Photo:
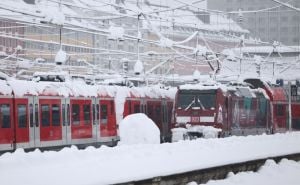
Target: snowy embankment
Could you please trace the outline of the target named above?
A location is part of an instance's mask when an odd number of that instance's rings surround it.
[[[59,152],[50,151],[41,153],[40,151],[25,153],[21,150],[17,150],[14,154],[7,153],[0,157],[0,173],[1,185],[17,185],[24,184],[37,185],[70,184],[74,185],[105,184],[109,184],[166,175],[233,163],[256,159],[295,153],[300,153],[300,132],[293,133],[242,137],[233,137],[218,139],[201,139],[190,141],[183,141],[175,143],[134,145],[125,145],[112,148],[106,147],[102,147],[97,149],[90,147],[84,150],[79,150],[74,147],[70,148],[66,148]]]
[[[267,160],[264,166],[263,166],[256,172],[243,172],[235,174],[229,173],[227,178],[223,180],[216,180],[210,181],[205,185],[261,185],[300,185],[300,162],[290,161],[292,160],[283,159],[277,164],[272,160]],[[189,185],[198,185],[194,182],[186,184]]]

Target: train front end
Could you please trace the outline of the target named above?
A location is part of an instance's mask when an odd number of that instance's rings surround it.
[[[179,87],[176,96],[175,100],[174,115],[174,128],[186,128],[186,134],[189,138],[200,137],[205,137],[204,130],[208,130],[208,127],[211,132],[215,127],[215,131],[219,136],[226,125],[223,125],[226,121],[224,113],[225,113],[225,98],[222,89],[215,85],[211,86],[191,85],[184,85]]]

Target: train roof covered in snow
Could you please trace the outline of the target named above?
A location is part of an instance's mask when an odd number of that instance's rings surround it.
[[[13,94],[18,97],[25,96],[50,96],[73,97],[114,97],[118,96],[127,97],[164,98],[174,98],[176,92],[176,88],[166,89],[162,88],[158,86],[140,87],[133,87],[131,88],[123,86],[116,86],[94,85],[88,85],[82,82],[78,81],[56,82],[41,82],[29,81],[17,80],[13,79],[8,81],[0,80],[0,94],[5,95],[9,95]]]

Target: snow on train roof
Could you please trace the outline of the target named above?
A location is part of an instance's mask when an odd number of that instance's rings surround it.
[[[214,82],[215,83],[211,82],[209,82],[207,83],[191,84],[187,84],[179,86],[179,89],[182,90],[213,90],[222,89],[223,91],[227,91],[227,87],[225,85]]]
[[[176,90],[175,88],[169,89],[163,89],[158,86],[146,87],[134,87],[132,88],[116,86],[88,85],[80,81],[56,82],[39,82],[18,80],[12,79],[14,80],[1,81],[0,85],[1,87],[0,94],[11,94],[12,90],[16,96],[32,95],[49,96],[54,96],[71,97],[75,96],[82,97],[115,97],[120,96],[125,98],[128,97],[138,97],[161,98],[169,98],[173,99],[175,96]]]

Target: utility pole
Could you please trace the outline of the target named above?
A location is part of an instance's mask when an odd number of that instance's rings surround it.
[[[288,122],[288,127],[290,132],[291,130],[292,119],[291,104],[291,92],[292,94],[291,89],[291,82],[289,79],[288,84],[288,92],[289,90],[288,95],[288,109],[289,115],[288,115],[289,117]]]

